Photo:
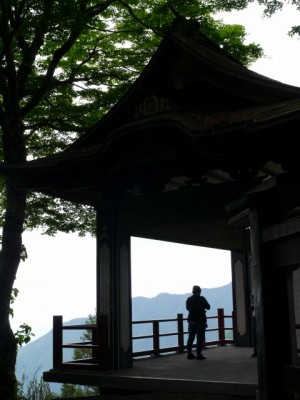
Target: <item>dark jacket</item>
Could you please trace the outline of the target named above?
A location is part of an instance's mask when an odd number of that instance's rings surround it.
[[[187,322],[201,322],[206,323],[206,310],[210,310],[210,305],[207,301],[205,297],[193,294],[192,296],[188,297],[187,301],[186,302],[186,308],[189,312],[187,320],[189,321]]]

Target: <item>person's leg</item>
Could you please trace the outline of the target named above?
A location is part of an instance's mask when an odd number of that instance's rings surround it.
[[[202,349],[205,337],[205,331],[206,325],[202,323],[198,323],[200,324],[197,324],[197,359],[203,359],[207,358],[203,356],[202,353]]]
[[[188,326],[188,332],[187,349],[187,353],[188,353],[187,357],[188,359],[192,359],[196,357],[192,354],[192,348],[193,344],[196,334],[196,324],[194,323],[189,323]]]

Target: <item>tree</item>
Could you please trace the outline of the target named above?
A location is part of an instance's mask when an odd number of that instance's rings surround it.
[[[61,151],[97,121],[122,95],[137,76],[154,51],[160,41],[165,29],[177,14],[198,19],[204,33],[247,65],[262,55],[262,49],[256,44],[244,45],[245,31],[242,26],[226,26],[220,21],[213,21],[211,13],[233,6],[242,7],[245,1],[204,1],[192,0],[188,2],[160,0],[0,0],[0,115],[1,161],[7,164],[15,164]],[[94,211],[88,207],[72,204],[35,193],[28,193],[16,187],[11,179],[1,179],[2,196],[0,201],[2,234],[2,250],[0,256],[0,398],[11,400],[15,399],[16,383],[15,376],[16,340],[9,323],[10,298],[22,251],[22,232],[26,229],[43,228],[45,233],[52,235],[59,230],[67,232],[94,232]]]

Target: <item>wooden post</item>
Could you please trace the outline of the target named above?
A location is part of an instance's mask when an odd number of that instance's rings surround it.
[[[130,252],[130,234],[117,229],[117,219],[120,211],[108,205],[107,208],[97,208],[97,320],[99,331],[99,339],[101,343],[99,350],[99,355],[101,359],[101,365],[108,370],[117,370],[123,368],[127,368],[132,366],[131,325],[131,295]]]
[[[92,354],[93,362],[100,365],[100,346],[99,331],[99,327],[98,324],[96,329],[92,329],[92,343],[93,345],[97,345],[98,347],[92,349]]]
[[[219,341],[221,346],[224,346],[225,344],[225,331],[224,326],[225,328],[224,319],[224,309],[218,308],[218,323]]]
[[[97,321],[99,332],[99,341],[100,345],[99,354],[101,361],[101,368],[104,370],[117,370],[119,367],[118,358],[119,354],[118,349],[119,325],[118,321],[119,313],[117,297],[118,285],[118,275],[117,238],[117,234],[115,226],[115,210],[109,206],[107,208],[101,209],[97,209]]]
[[[177,314],[177,322],[178,340],[178,349],[180,353],[184,352],[184,337],[183,320],[183,314]]]
[[[236,333],[235,335],[236,331],[236,315],[234,311],[232,311],[232,338],[235,345],[236,345]]]
[[[100,347],[98,352],[100,360],[102,370],[108,370],[111,368],[109,351],[110,349],[109,344],[109,340],[108,331],[109,333],[108,324],[108,319],[107,315],[103,315],[99,317],[98,321],[98,327],[99,333],[98,331],[99,345]]]
[[[153,320],[153,346],[154,354],[155,356],[159,356],[160,345],[159,334],[159,323],[156,319],[154,322]]]
[[[283,266],[275,265],[278,261],[282,244],[287,239],[284,237],[279,240],[272,240],[266,236],[266,227],[270,226],[271,220],[266,220],[266,216],[270,216],[269,208],[272,203],[268,197],[250,209],[251,239],[251,266],[253,273],[253,282],[255,309],[256,331],[256,339],[258,362],[258,378],[260,398],[264,400],[276,398],[281,398],[285,400],[290,400],[294,399],[294,394],[283,390],[280,381],[281,372],[283,364],[292,364],[292,359],[290,329],[290,314],[288,280],[288,270]],[[293,252],[284,251],[286,256]],[[279,252],[279,256],[273,256]],[[276,321],[276,328],[273,322]]]
[[[62,366],[63,357],[62,356],[63,332],[62,328],[63,324],[63,317],[61,316],[53,316],[53,369],[60,369]]]

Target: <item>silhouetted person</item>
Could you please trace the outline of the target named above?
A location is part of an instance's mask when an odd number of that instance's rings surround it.
[[[205,338],[205,332],[207,325],[206,310],[210,310],[210,305],[207,301],[205,297],[201,296],[201,287],[194,285],[192,291],[193,295],[187,298],[186,304],[186,308],[189,313],[187,319],[188,323],[187,358],[190,359],[194,359],[203,360],[207,358],[202,355],[202,349]],[[192,348],[195,337],[196,337],[196,348],[197,358],[192,352]]]

